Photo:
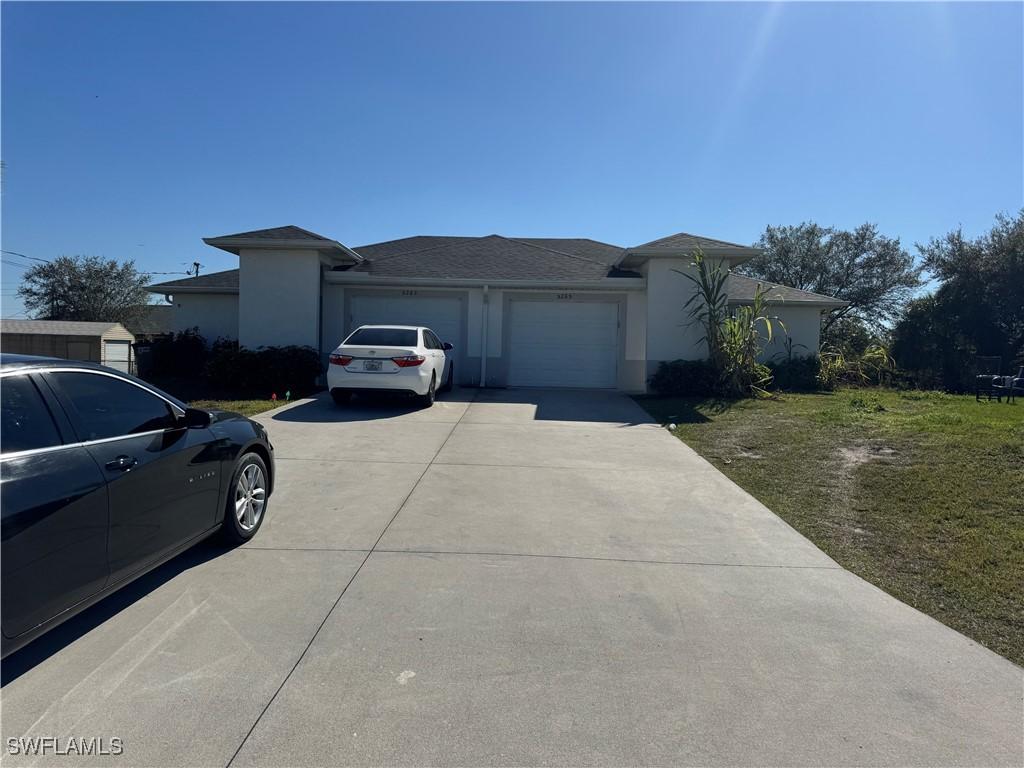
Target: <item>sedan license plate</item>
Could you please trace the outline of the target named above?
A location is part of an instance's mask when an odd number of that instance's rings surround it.
[[[369,371],[380,371],[382,367],[382,361],[378,360],[364,360],[364,370]]]

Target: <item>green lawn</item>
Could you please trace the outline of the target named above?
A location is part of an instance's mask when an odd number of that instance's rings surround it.
[[[191,406],[202,409],[218,409],[236,412],[246,416],[252,416],[286,404],[283,399],[275,402],[270,399],[248,399],[241,395],[250,393],[242,393],[226,389],[213,388],[201,377],[165,376],[161,377],[148,377],[148,381],[155,386],[187,403]]]
[[[195,400],[189,403],[190,406],[201,409],[219,409],[236,412],[246,416],[252,416],[279,406],[287,404],[283,401],[275,402],[268,399],[260,400]]]
[[[728,402],[680,398],[639,397],[637,401],[662,423],[677,425],[674,433],[844,566],[893,595],[1020,664],[1024,664],[1024,399],[1013,404],[975,401],[974,397],[871,389],[849,390],[828,394],[785,395],[775,399]]]

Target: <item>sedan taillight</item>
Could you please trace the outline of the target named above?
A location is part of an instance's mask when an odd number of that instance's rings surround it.
[[[329,357],[330,364],[345,366],[349,365],[352,361],[353,357],[334,353],[331,353]]]
[[[400,367],[412,367],[421,365],[426,359],[424,355],[410,355],[408,356],[392,358],[393,362]]]

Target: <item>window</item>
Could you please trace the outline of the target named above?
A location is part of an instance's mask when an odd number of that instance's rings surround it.
[[[429,330],[423,331],[424,341],[424,346],[429,349],[435,349],[440,350],[442,347],[436,336]]]
[[[25,375],[16,375],[3,378],[0,384],[0,401],[2,401],[2,420],[0,427],[1,452],[8,453],[49,447],[62,444],[62,440],[47,406],[32,381]]]
[[[372,327],[374,328],[363,328],[356,331],[343,343],[347,345],[393,347],[416,347],[418,331],[411,329]]]
[[[48,374],[71,403],[78,417],[81,440],[94,440],[151,431],[172,427],[175,422],[173,412],[164,400],[126,381],[110,376],[80,372],[56,372]]]

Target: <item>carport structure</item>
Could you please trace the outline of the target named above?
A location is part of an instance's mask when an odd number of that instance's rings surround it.
[[[124,762],[137,765],[993,765],[1021,765],[1022,672],[1018,667],[850,574],[646,416],[632,400],[616,393],[573,390],[462,390],[422,411],[396,403],[363,403],[337,410],[326,398],[303,401],[262,415],[277,453],[278,475],[269,517],[256,540],[237,550],[198,549],[66,625],[5,674],[3,737],[74,733],[118,735],[125,740]]]

